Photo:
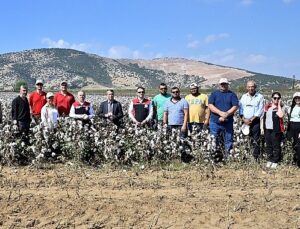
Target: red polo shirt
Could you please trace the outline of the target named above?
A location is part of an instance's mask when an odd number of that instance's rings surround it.
[[[29,97],[29,104],[31,109],[32,115],[37,116],[39,116],[41,114],[41,110],[44,105],[45,105],[47,101],[46,100],[46,93],[43,91],[40,93],[36,91],[35,91],[31,93]]]
[[[54,96],[54,104],[57,108],[60,116],[64,115],[62,114],[69,115],[70,110],[72,105],[75,101],[75,99],[73,95],[71,93],[67,92],[66,95],[62,94],[61,92],[57,92]]]

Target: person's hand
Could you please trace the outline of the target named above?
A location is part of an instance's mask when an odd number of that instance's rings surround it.
[[[84,114],[82,118],[85,120],[86,120],[90,117],[86,114]]]
[[[185,125],[184,124],[181,128],[181,132],[184,132],[182,133],[186,132],[187,129]]]
[[[243,120],[244,124],[249,125],[251,125],[252,121],[253,120],[249,119],[243,118]]]
[[[220,117],[221,117],[225,119],[228,117],[228,113],[226,112],[221,112],[219,113]]]
[[[221,117],[219,119],[220,122],[225,122],[225,118]]]
[[[204,123],[205,126],[208,126],[209,125],[209,121],[207,120],[205,120]]]

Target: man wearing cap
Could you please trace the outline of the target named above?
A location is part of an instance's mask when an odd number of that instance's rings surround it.
[[[147,98],[145,98],[145,88],[141,86],[139,86],[136,91],[137,97],[132,100],[129,106],[128,113],[129,117],[133,122],[139,126],[142,126],[149,125],[152,119],[153,113],[153,108],[151,100]]]
[[[52,92],[48,92],[46,96],[47,100],[47,102],[43,107],[41,111],[41,126],[45,128],[46,126],[48,129],[52,129],[56,128],[57,124],[57,121],[59,116],[57,108],[54,105],[54,95]]]
[[[190,90],[191,94],[187,95],[185,98],[187,101],[189,105],[189,117],[188,128],[191,134],[194,129],[197,133],[198,132],[204,127],[208,126],[210,113],[208,107],[208,96],[199,92],[199,87],[197,83],[192,83],[190,86]]]
[[[74,96],[67,90],[67,83],[66,81],[62,81],[61,84],[61,90],[54,95],[54,104],[57,108],[60,116],[68,116],[70,112],[71,107],[75,100]]]
[[[264,99],[263,95],[262,95],[256,91],[257,86],[255,82],[256,81],[250,80],[247,83],[247,93],[243,95],[242,96],[239,103],[239,113],[241,120],[242,118],[243,125],[242,127],[244,131],[244,134],[248,134],[248,129],[246,128],[249,128],[249,135],[251,138],[252,145],[254,146],[253,155],[253,156],[256,160],[259,159],[260,155],[260,132],[261,134],[260,125],[260,120],[263,114],[264,103]]]
[[[161,83],[159,86],[159,90],[160,94],[156,95],[153,99],[153,110],[155,115],[155,119],[156,119],[158,125],[162,126],[163,122],[164,106],[167,101],[170,100],[171,96],[168,92],[167,94],[167,86],[165,83]]]
[[[12,109],[11,111],[12,115],[13,123],[17,125],[20,132],[20,134],[25,134],[26,140],[28,135],[30,127],[31,120],[30,113],[30,108],[29,103],[27,98],[27,94],[28,90],[26,85],[21,85],[20,88],[20,93],[12,102]]]
[[[42,107],[46,104],[46,94],[43,90],[43,81],[39,79],[36,81],[35,87],[36,85],[36,91],[32,92],[29,97],[29,103],[31,111],[32,116],[36,122],[40,122],[41,112]]]
[[[92,104],[88,102],[85,100],[86,96],[85,92],[83,91],[79,91],[78,94],[78,100],[73,103],[70,110],[70,117],[83,121],[84,124],[90,123],[90,121],[95,115],[94,110]]]
[[[209,126],[211,135],[215,138],[216,142],[221,133],[224,133],[224,141],[225,147],[224,158],[227,159],[230,154],[230,150],[232,149],[233,143],[233,117],[238,108],[239,102],[236,94],[229,90],[229,83],[227,78],[221,78],[219,82],[219,89],[212,92],[209,98],[208,102],[208,106],[211,112]]]
[[[100,117],[110,121],[112,122],[119,127],[121,123],[121,119],[124,117],[121,103],[115,100],[114,97],[114,90],[110,89],[108,90],[107,91],[107,100],[105,101],[100,104],[99,115]]]

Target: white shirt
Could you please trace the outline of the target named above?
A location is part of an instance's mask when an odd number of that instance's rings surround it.
[[[43,127],[47,127],[51,129],[55,128],[57,126],[57,122],[59,115],[58,110],[53,106],[54,107],[50,106],[49,105],[48,103],[44,105],[41,111],[41,124]]]

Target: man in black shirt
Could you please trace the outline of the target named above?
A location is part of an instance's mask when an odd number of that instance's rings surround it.
[[[27,136],[29,132],[30,124],[31,120],[29,103],[27,98],[27,94],[28,90],[26,85],[21,85],[20,88],[20,95],[15,98],[12,102],[12,118],[15,125],[16,123],[19,129],[20,133],[20,134],[24,134]]]

